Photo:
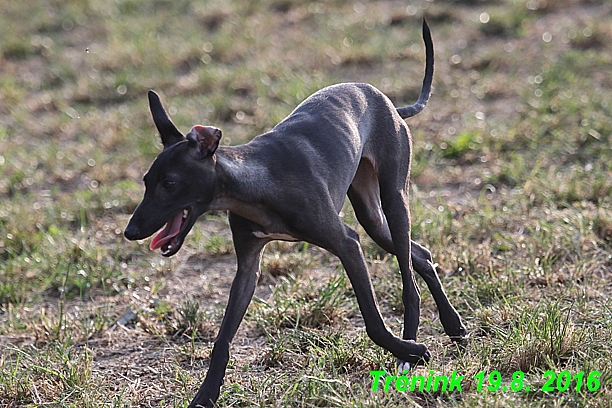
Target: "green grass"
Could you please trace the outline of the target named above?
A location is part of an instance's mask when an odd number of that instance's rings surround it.
[[[612,271],[612,84],[609,79],[612,50],[612,20],[609,1],[515,1],[301,2],[292,0],[230,1],[76,0],[41,4],[2,2],[0,15],[0,405],[60,407],[186,407],[204,377],[211,347],[222,318],[235,266],[227,219],[218,212],[201,218],[178,255],[170,260],[122,237],[122,230],[143,193],[141,177],[161,148],[147,108],[146,90],[158,90],[174,121],[184,131],[199,123],[222,127],[224,144],[240,144],[272,127],[313,91],[339,81],[370,81],[399,105],[412,103],[418,96],[424,60],[420,31],[421,16],[429,20],[436,49],[435,89],[427,109],[409,121],[414,141],[411,206],[414,238],[431,250],[450,299],[462,315],[470,334],[464,348],[457,348],[444,336],[432,296],[423,283],[419,337],[434,354],[429,366],[416,368],[415,375],[464,375],[462,392],[372,390],[372,370],[394,371],[394,358],[369,341],[350,285],[337,258],[311,245],[274,243],[266,250],[255,298],[236,337],[220,404],[224,406],[611,406],[612,317],[610,280]],[[343,217],[363,236],[363,246],[386,323],[398,334],[401,330],[403,309],[397,263],[366,237],[347,204]],[[581,390],[543,391],[547,372],[585,373]],[[509,388],[516,371],[521,371],[532,392],[514,392]],[[594,393],[586,388],[587,376],[601,371],[600,386]],[[482,371],[485,384],[479,392],[475,376]],[[501,391],[488,389],[497,376]]]

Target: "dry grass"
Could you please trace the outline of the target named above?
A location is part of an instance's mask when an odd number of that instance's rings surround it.
[[[203,378],[235,268],[227,222],[222,213],[203,216],[179,254],[169,261],[122,237],[122,229],[142,195],[141,176],[160,149],[147,109],[145,92],[152,87],[162,93],[175,123],[183,130],[197,123],[216,125],[224,130],[224,143],[239,144],[272,127],[314,90],[338,81],[370,81],[399,104],[412,103],[418,95],[423,67],[420,18],[428,17],[436,49],[435,89],[427,110],[409,121],[414,137],[412,214],[414,238],[432,250],[448,294],[471,332],[465,349],[456,349],[444,336],[432,297],[423,285],[420,337],[435,355],[429,366],[416,369],[418,375],[458,373],[465,376],[462,393],[373,391],[370,370],[394,369],[393,358],[368,340],[352,291],[336,258],[323,251],[303,244],[273,244],[268,248],[256,297],[236,337],[220,405],[244,406],[609,406],[612,393],[611,346],[612,201],[611,122],[612,5],[608,1],[538,0],[370,2],[216,1],[77,0],[39,4],[7,2],[0,4],[0,378],[0,405],[13,407],[186,406]],[[395,332],[401,331],[402,307],[396,261],[361,234],[385,320]],[[599,390],[542,392],[545,371],[602,372]],[[533,392],[477,390],[475,374],[499,371],[507,388],[515,371],[522,370]],[[344,219],[359,229],[348,205]]]

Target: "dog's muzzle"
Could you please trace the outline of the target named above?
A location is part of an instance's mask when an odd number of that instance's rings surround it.
[[[139,230],[136,226],[132,225],[128,225],[125,230],[124,232],[124,236],[129,240],[135,240],[139,239],[141,234]]]

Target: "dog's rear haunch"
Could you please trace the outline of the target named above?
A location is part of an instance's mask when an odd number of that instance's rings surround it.
[[[260,261],[265,244],[273,240],[305,241],[323,247],[340,258],[352,285],[370,338],[397,358],[400,371],[429,360],[430,354],[425,345],[415,342],[419,320],[420,297],[411,267],[424,279],[435,300],[445,332],[454,340],[460,340],[467,331],[444,292],[429,251],[410,239],[408,185],[411,156],[410,132],[403,119],[413,116],[423,110],[429,98],[433,73],[433,46],[428,26],[423,21],[423,36],[426,48],[426,68],[421,93],[416,104],[396,109],[387,97],[371,85],[358,83],[345,83],[324,88],[306,99],[286,118],[270,131],[241,146],[219,146],[221,130],[207,126],[195,126],[184,136],[168,117],[157,94],[149,92],[150,109],[164,147],[144,177],[146,190],[124,233],[129,240],[145,239],[161,229],[151,243],[151,250],[160,249],[162,256],[171,256],[179,250],[199,215],[211,210],[227,210],[237,258],[237,272],[233,282],[225,315],[212,351],[208,374],[189,407],[212,406],[218,398],[228,362],[230,344],[251,300],[260,272]],[[379,246],[397,257],[403,283],[404,327],[402,338],[394,336],[385,325],[381,316],[357,233],[338,216],[348,194],[359,223]]]

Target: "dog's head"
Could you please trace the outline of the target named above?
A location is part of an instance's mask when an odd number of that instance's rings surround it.
[[[161,229],[149,245],[152,250],[161,249],[162,256],[171,256],[178,252],[185,238],[199,216],[207,210],[214,193],[215,152],[221,137],[221,131],[213,127],[197,125],[185,136],[177,129],[168,116],[156,92],[148,91],[149,103],[154,122],[160,134],[164,149],[157,157],[144,177],[145,189],[144,198],[135,210],[123,234],[130,240],[145,239]]]

